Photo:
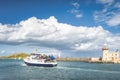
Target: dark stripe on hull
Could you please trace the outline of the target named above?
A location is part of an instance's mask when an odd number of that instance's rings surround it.
[[[39,64],[29,63],[25,62],[25,64],[27,64],[29,66],[35,66],[48,67],[53,67],[58,65],[56,64]]]

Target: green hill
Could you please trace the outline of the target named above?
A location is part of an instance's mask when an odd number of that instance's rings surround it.
[[[6,56],[0,56],[0,58],[5,59],[22,59],[27,57],[28,55],[29,57],[29,54],[23,53],[16,53]]]

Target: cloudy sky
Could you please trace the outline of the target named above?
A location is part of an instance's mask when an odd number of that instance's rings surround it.
[[[107,42],[108,47],[112,50],[120,49],[120,1],[118,0],[0,0],[0,55],[8,55],[12,53],[19,52],[24,52],[29,53],[33,52],[37,47],[39,53],[40,52],[46,52],[57,53],[61,52],[61,56],[68,57],[98,57],[102,55],[101,47],[102,48],[105,42],[106,44]]]

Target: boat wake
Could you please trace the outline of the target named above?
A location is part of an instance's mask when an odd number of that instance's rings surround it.
[[[107,73],[116,73],[116,74],[120,73],[119,71],[113,71],[103,70],[91,69],[79,68],[68,67],[64,67],[58,66],[54,68],[61,69],[65,69],[76,70],[89,72],[94,72]]]
[[[20,66],[28,66],[26,64],[22,63],[20,63]]]

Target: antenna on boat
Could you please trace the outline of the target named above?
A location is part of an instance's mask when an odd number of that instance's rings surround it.
[[[62,57],[61,56],[60,53],[61,55],[61,51],[59,50],[58,50],[58,58]]]
[[[33,54],[37,54],[37,47],[33,52]]]
[[[36,49],[36,55],[37,53],[37,47]]]

